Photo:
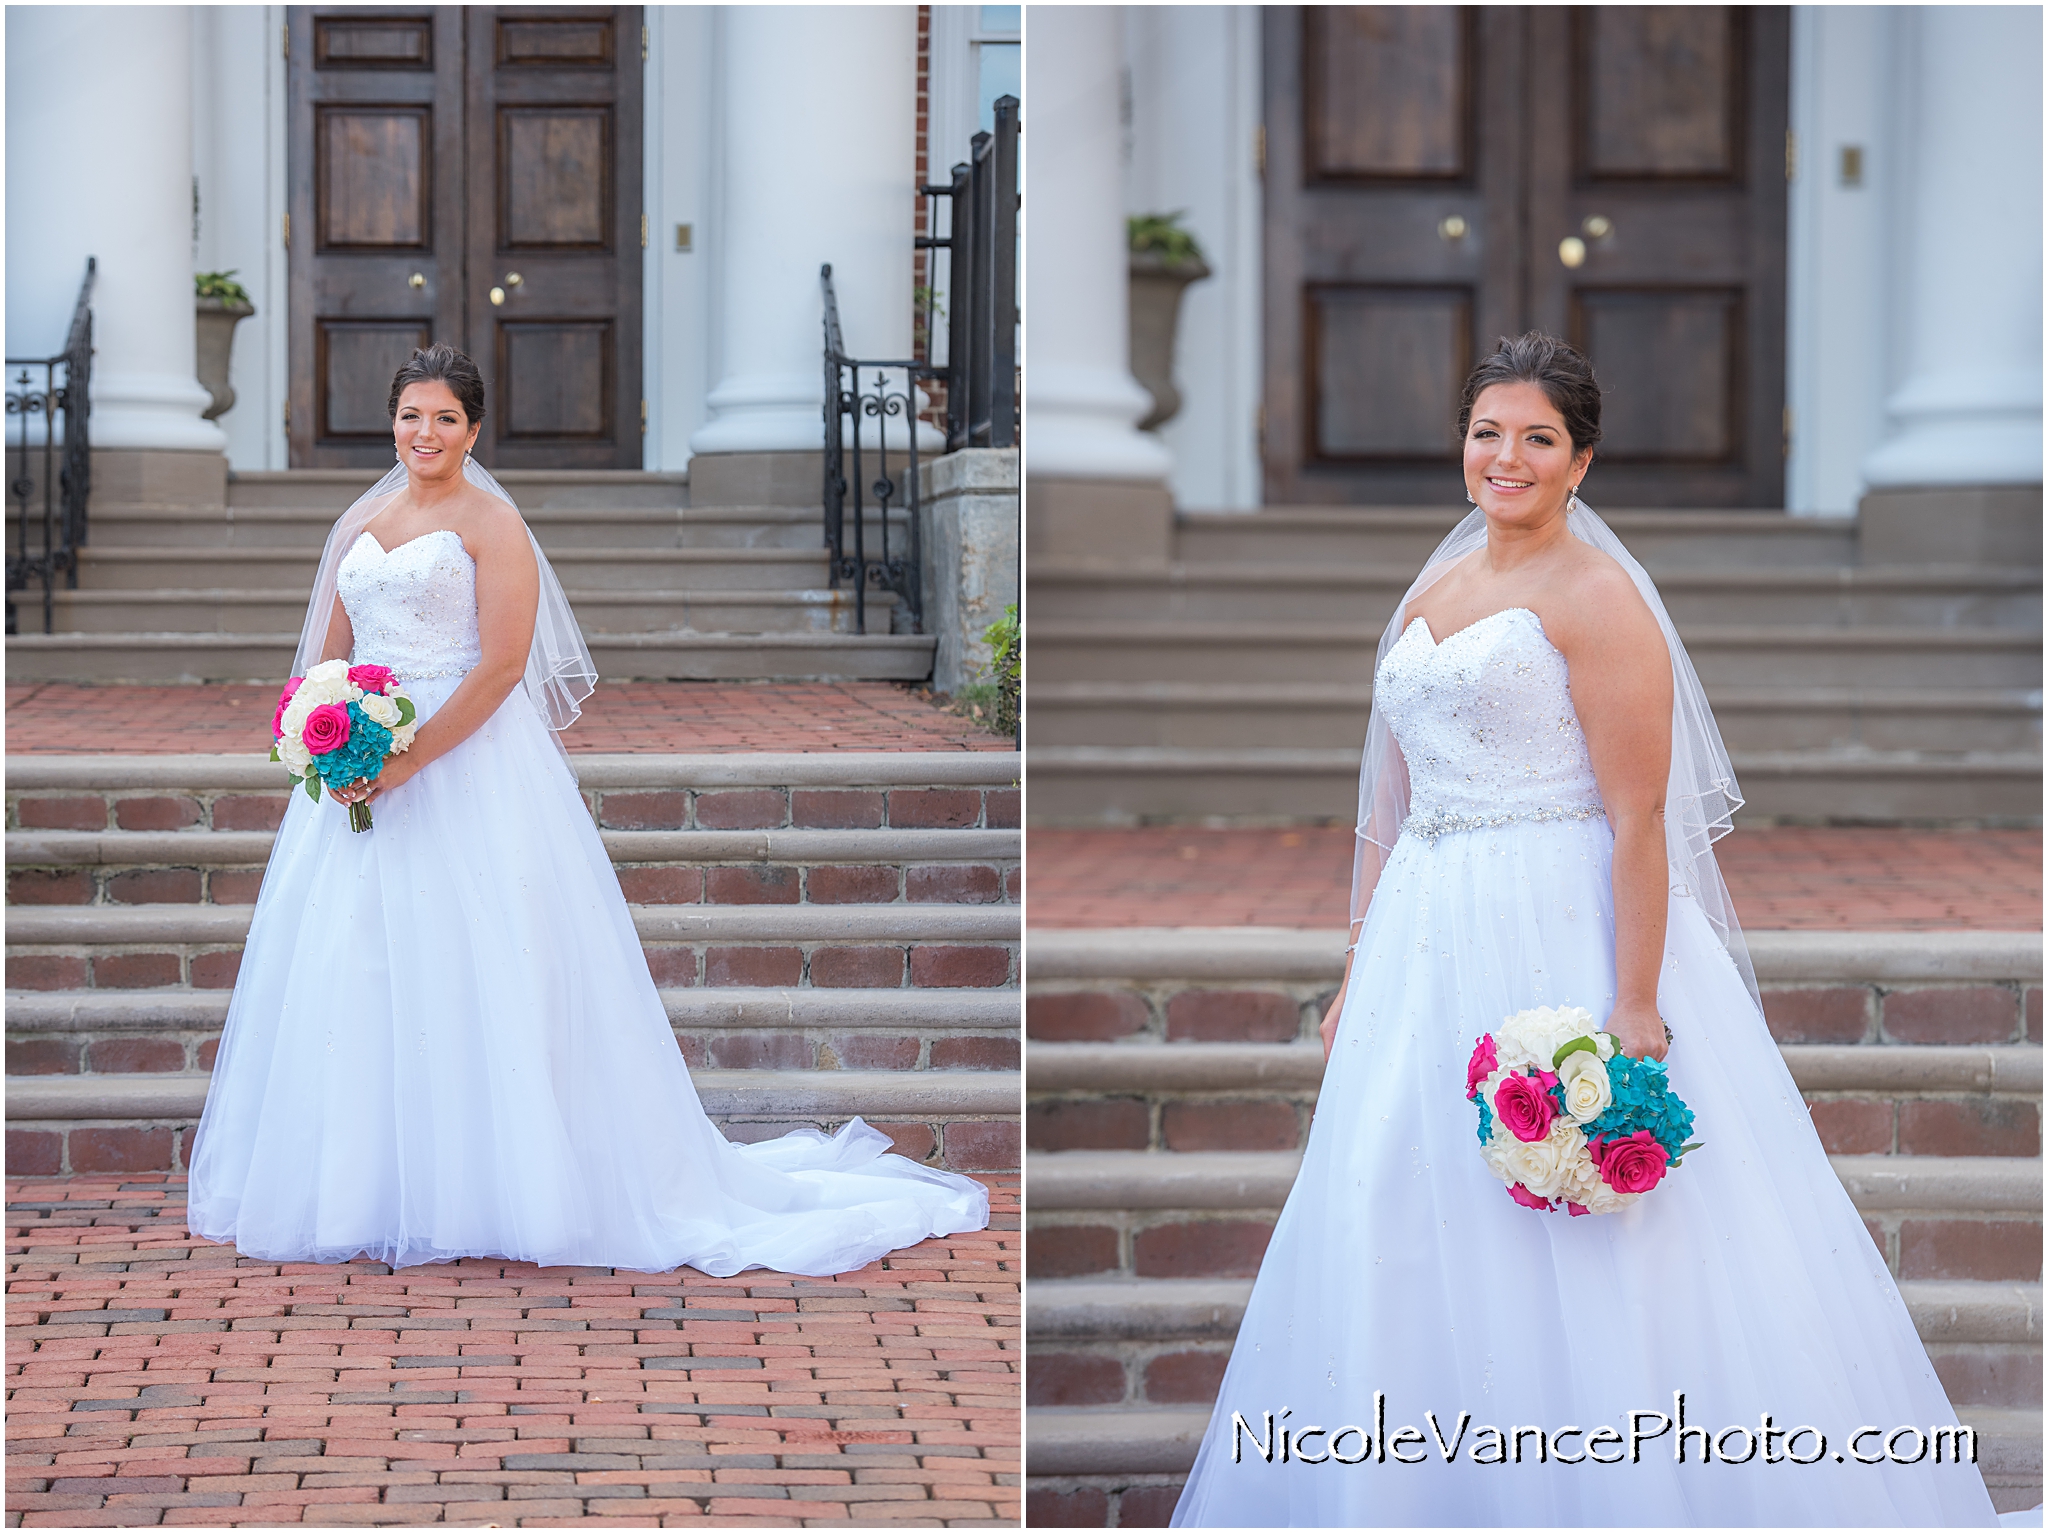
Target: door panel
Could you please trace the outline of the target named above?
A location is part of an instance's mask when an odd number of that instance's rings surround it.
[[[404,13],[295,7],[288,10],[291,209],[291,460],[294,466],[380,466],[392,458],[386,402],[391,375],[416,346],[442,339],[463,346],[485,374],[488,409],[477,455],[498,467],[638,467],[640,463],[641,100],[640,13],[636,8],[434,8]]]
[[[1589,502],[1612,505],[1774,506],[1782,503],[1785,190],[1781,166],[1787,106],[1788,12],[1764,7],[1598,7],[1594,8],[1310,7],[1266,11],[1266,395],[1263,438],[1267,502],[1444,503],[1463,497],[1452,427],[1464,374],[1498,337],[1541,326],[1587,349],[1603,382],[1606,438],[1586,487]],[[1565,239],[1584,243],[1580,265],[1565,265]]]

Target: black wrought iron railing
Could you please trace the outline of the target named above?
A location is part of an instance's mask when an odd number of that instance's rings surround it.
[[[933,263],[939,250],[947,253],[943,302],[936,271],[930,272],[920,295],[922,355],[894,361],[850,358],[843,342],[830,264],[821,267],[824,323],[824,527],[832,587],[853,586],[856,631],[865,632],[865,602],[869,590],[893,592],[912,632],[922,628],[919,415],[924,385],[944,388],[946,449],[1016,447],[1019,437],[1016,282],[1019,106],[1017,97],[1002,96],[994,104],[995,130],[974,135],[970,160],[953,166],[951,183],[924,185],[929,232],[915,241]],[[948,202],[947,232],[936,233],[938,200]],[[936,320],[944,313],[944,355],[938,356]]]
[[[77,588],[77,551],[86,544],[91,461],[88,425],[92,347],[91,293],[96,275],[96,258],[89,258],[63,351],[50,358],[5,358],[9,374],[6,393],[8,493],[15,533],[6,566],[6,633],[19,632],[15,593],[40,584],[43,633],[53,632],[54,582],[61,573],[68,588]]]

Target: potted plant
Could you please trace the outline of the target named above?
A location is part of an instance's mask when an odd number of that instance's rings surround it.
[[[1130,352],[1133,373],[1153,398],[1153,410],[1139,423],[1140,429],[1152,430],[1171,419],[1181,407],[1181,397],[1173,382],[1173,365],[1179,308],[1187,286],[1212,274],[1193,235],[1178,224],[1184,213],[1140,215],[1128,219],[1130,312]]]
[[[229,382],[231,349],[235,325],[256,311],[244,287],[233,279],[236,271],[196,273],[196,369],[199,382],[211,393],[211,404],[202,417],[211,421],[228,411],[235,402],[235,394]]]

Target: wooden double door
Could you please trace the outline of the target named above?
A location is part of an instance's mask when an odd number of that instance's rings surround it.
[[[1539,327],[1587,351],[1602,384],[1604,440],[1585,488],[1595,506],[1782,506],[1789,12],[1767,7],[1276,7],[1265,12],[1265,496],[1268,503],[1442,504],[1463,499],[1454,414],[1465,374],[1499,337]]]
[[[467,350],[485,376],[488,403],[477,456],[499,468],[640,468],[642,461],[641,319],[643,30],[639,8],[439,7],[404,10],[292,7],[287,10],[290,321],[289,453],[294,467],[377,466],[394,460],[387,406],[391,377],[415,347],[442,340]]]

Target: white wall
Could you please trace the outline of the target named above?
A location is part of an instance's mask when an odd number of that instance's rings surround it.
[[[1253,509],[1262,501],[1262,478],[1257,421],[1263,394],[1261,233],[1262,197],[1255,156],[1256,135],[1263,113],[1259,7],[1227,6],[1126,6],[1128,210],[1131,214],[1186,212],[1181,224],[1195,234],[1213,274],[1184,290],[1175,371],[1184,405],[1157,433],[1174,457],[1170,485],[1177,505],[1193,509]]]
[[[200,196],[199,230],[192,254],[196,271],[234,270],[257,310],[236,328],[229,375],[237,403],[216,422],[227,433],[230,467],[241,471],[289,467],[283,409],[288,393],[288,275],[281,220],[287,206],[284,13],[283,6],[194,6],[193,11],[193,170]]]

